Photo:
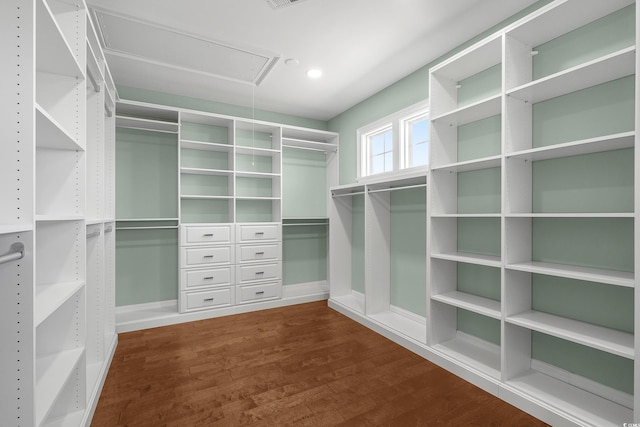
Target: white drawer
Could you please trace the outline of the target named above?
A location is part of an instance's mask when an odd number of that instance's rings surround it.
[[[281,243],[275,243],[271,244],[249,245],[236,246],[236,262],[240,263],[241,262],[270,261],[277,261],[281,259]]]
[[[237,236],[236,243],[268,241],[281,241],[281,228],[279,224],[241,224],[237,226]]]
[[[221,246],[219,247],[213,247],[181,248],[181,264],[182,268],[211,265],[224,264],[233,264],[233,252],[230,246]]]
[[[192,292],[181,292],[181,312],[205,309],[210,308],[228,306],[233,305],[235,298],[234,287],[228,287],[204,291]]]
[[[273,283],[269,283],[239,286],[236,292],[236,303],[239,304],[269,299],[277,299],[281,297],[282,286],[280,281]]]
[[[208,244],[228,244],[233,243],[233,235],[232,224],[226,224],[224,225],[200,226],[182,226],[181,231],[181,246]]]
[[[214,268],[209,269],[189,270],[185,269],[181,270],[181,289],[186,290],[190,288],[208,286],[217,286],[232,285],[235,271],[231,265],[226,267]]]
[[[241,283],[259,281],[281,279],[281,263],[279,263],[247,265],[236,266],[236,277],[238,282]]]

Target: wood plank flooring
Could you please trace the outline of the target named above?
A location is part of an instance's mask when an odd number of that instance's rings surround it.
[[[92,422],[92,427],[227,426],[251,425],[262,426],[462,426],[541,426],[545,424],[327,307],[326,301],[318,302],[120,334],[119,343]]]

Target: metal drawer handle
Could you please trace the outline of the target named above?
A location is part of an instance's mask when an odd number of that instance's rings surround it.
[[[266,292],[262,291],[257,291],[256,290],[255,295],[262,295]]]
[[[214,298],[212,297],[210,298],[206,298],[202,301],[205,302],[210,302],[214,301]]]
[[[214,258],[214,255],[204,255],[204,258]]]
[[[203,280],[213,280],[214,278],[214,276],[210,276],[208,277],[204,277]]]
[[[203,237],[212,237],[215,235],[212,233],[206,233],[208,234],[203,234]]]
[[[256,252],[255,254],[256,256],[259,255],[264,255],[264,252]]]
[[[261,272],[255,272],[255,275],[262,275],[266,272],[263,271],[259,271]]]
[[[266,233],[262,232],[255,232],[256,237],[257,236],[259,235],[263,235]]]

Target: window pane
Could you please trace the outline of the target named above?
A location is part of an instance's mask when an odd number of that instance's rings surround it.
[[[389,152],[393,151],[393,135],[392,130],[390,130],[384,133],[385,143],[385,152]]]
[[[428,119],[422,119],[421,121],[415,122],[411,124],[411,128],[412,142],[415,144],[419,142],[428,141]]]
[[[428,144],[427,142],[415,145],[414,144],[411,161],[411,166],[415,166],[424,165],[428,164]]]
[[[374,155],[382,154],[385,150],[384,151],[385,145],[384,134],[377,134],[379,135],[375,135],[370,138],[371,150],[371,154]]]
[[[389,152],[384,154],[384,171],[392,171],[393,169],[393,152]]]
[[[370,174],[372,174],[381,173],[385,171],[385,159],[384,154],[380,154],[382,155],[373,156],[371,159],[371,163]]]

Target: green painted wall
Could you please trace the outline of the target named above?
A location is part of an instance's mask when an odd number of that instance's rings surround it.
[[[501,115],[498,115],[464,125],[458,127],[458,161],[464,161],[499,155],[501,154]]]
[[[127,129],[118,128],[116,132],[116,218],[174,218],[178,216],[177,204],[178,184],[177,169],[177,139],[175,135]]]
[[[500,321],[495,319],[462,309],[458,308],[457,310],[457,318],[458,330],[477,337],[488,342],[498,345],[501,343],[500,334]]]
[[[457,83],[461,86],[458,91],[458,107],[463,107],[492,96],[500,94],[502,87],[502,64],[498,64]]]
[[[424,188],[417,188],[398,191],[392,191],[390,197],[391,211],[390,229],[391,227],[390,258],[391,269],[390,274],[390,304],[426,317],[426,246],[425,239],[427,234],[426,225],[426,192]]]
[[[459,214],[501,213],[501,168],[493,168],[474,171],[462,172],[458,174],[457,190],[458,194],[457,202]]]
[[[178,232],[176,228],[166,230],[116,230],[116,306],[120,306],[177,299],[178,268]]]
[[[322,218],[327,217],[327,184],[326,155],[321,152],[284,148],[282,155],[282,189],[283,218],[290,218]]]
[[[497,268],[464,263],[457,263],[457,290],[463,292],[499,301],[501,300],[501,270]]]
[[[532,358],[539,360],[584,377],[592,379],[600,383],[632,395],[634,391],[633,381],[634,375],[633,361],[629,359],[603,352],[595,349],[533,331],[532,336]]]
[[[283,260],[283,286],[294,284],[319,281],[323,281],[327,279],[327,226],[303,226],[283,227],[283,228]]]

